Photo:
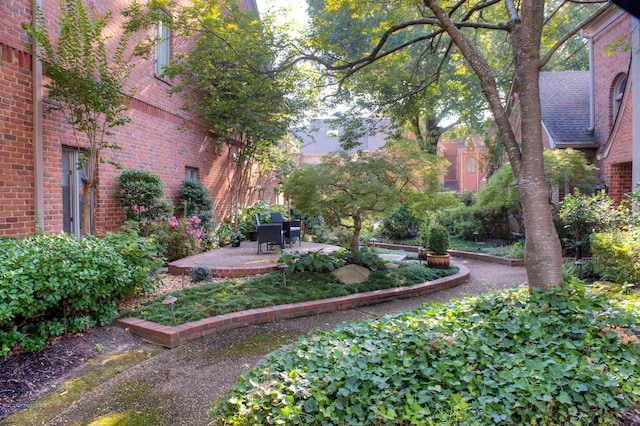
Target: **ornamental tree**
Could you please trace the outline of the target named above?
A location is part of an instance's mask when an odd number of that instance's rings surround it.
[[[54,38],[47,29],[42,11],[38,10],[37,25],[24,24],[32,38],[34,51],[42,62],[44,72],[49,79],[45,86],[48,90],[47,96],[52,102],[52,109],[61,111],[72,127],[77,146],[87,146],[81,161],[83,173],[83,188],[86,195],[83,199],[81,229],[82,234],[95,233],[95,212],[90,208],[98,185],[97,175],[98,165],[103,161],[101,154],[104,149],[121,149],[111,138],[116,127],[123,126],[131,120],[126,115],[128,98],[134,92],[122,93],[123,85],[134,65],[128,52],[132,51],[141,55],[142,50],[135,49],[129,50],[133,36],[140,28],[140,21],[126,18],[118,40],[112,40],[106,29],[112,24],[113,15],[110,11],[103,15],[97,11],[95,3],[91,2],[86,8],[81,0],[60,0],[61,13],[58,21],[59,35]],[[134,2],[129,10],[141,10],[141,6]]]
[[[443,160],[432,156],[422,158],[418,155],[404,155],[400,149],[392,151],[351,155],[344,153],[338,153],[325,156],[319,165],[305,165],[293,171],[283,184],[283,190],[286,197],[290,199],[296,210],[311,216],[322,215],[327,223],[352,230],[350,249],[353,254],[357,253],[359,246],[359,238],[364,221],[385,214],[408,193],[417,191],[433,193],[437,187],[433,184],[441,170],[439,166],[443,164]]]

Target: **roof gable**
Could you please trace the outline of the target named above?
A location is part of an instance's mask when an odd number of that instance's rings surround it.
[[[590,120],[590,76],[588,71],[564,71],[560,72],[541,72],[539,81],[542,118],[542,123],[550,138],[552,146],[560,147],[565,146],[579,147],[581,146],[592,147],[597,141],[593,133],[588,130],[591,125]]]

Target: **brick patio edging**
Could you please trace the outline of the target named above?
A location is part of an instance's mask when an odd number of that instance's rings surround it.
[[[451,262],[460,269],[457,274],[424,283],[408,286],[374,291],[313,301],[281,305],[271,307],[246,310],[207,318],[175,326],[167,326],[136,318],[123,318],[116,321],[117,325],[144,339],[168,348],[172,348],[198,338],[228,330],[247,326],[337,311],[357,307],[377,304],[401,298],[409,298],[427,294],[457,286],[467,281],[470,275],[470,270],[466,266]]]
[[[514,259],[486,254],[480,253],[462,251],[449,249],[448,252],[451,256],[466,258],[506,265],[514,267],[521,266],[525,266],[525,262],[524,259]],[[418,252],[418,247],[408,245],[385,243],[375,243],[375,247],[383,248],[393,250],[403,250],[409,252]]]

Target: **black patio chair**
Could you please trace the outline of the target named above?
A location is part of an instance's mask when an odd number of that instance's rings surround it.
[[[262,250],[262,244],[267,244],[267,250],[273,249],[276,244],[279,248],[284,249],[285,243],[284,232],[282,223],[261,224],[258,216],[256,213],[255,217],[257,228],[258,237],[257,241],[258,245],[258,254],[260,254]]]
[[[282,223],[285,237],[285,242],[288,242],[290,248],[292,245],[292,243],[298,240],[301,246],[301,221],[299,220],[284,221],[280,212],[271,212],[270,215],[271,215],[272,223]]]

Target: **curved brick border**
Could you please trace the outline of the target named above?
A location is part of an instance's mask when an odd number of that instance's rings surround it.
[[[448,250],[448,253],[453,256],[467,258],[506,265],[514,267],[519,266],[524,266],[526,262],[522,259],[514,259],[496,256],[480,253],[470,252],[455,250]],[[376,247],[384,248],[394,250],[403,250],[409,252],[417,252],[419,248],[415,246],[386,243],[375,243]]]
[[[264,308],[246,310],[217,316],[183,324],[175,327],[167,326],[136,318],[125,318],[116,320],[116,324],[145,339],[169,348],[175,347],[195,339],[227,330],[285,319],[295,318],[348,309],[361,306],[372,305],[400,298],[409,298],[431,293],[456,286],[466,282],[470,275],[469,269],[463,265],[452,263],[460,269],[457,274],[424,283],[401,287],[354,294],[345,296],[306,302],[281,305]]]

